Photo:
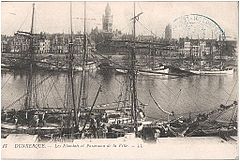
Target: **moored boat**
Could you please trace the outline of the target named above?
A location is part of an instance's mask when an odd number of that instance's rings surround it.
[[[163,75],[167,73],[169,73],[169,68],[166,68],[162,67],[164,68],[159,68],[149,69],[145,69],[147,70],[143,69],[139,70],[139,73],[143,75],[156,76]]]
[[[117,73],[124,74],[125,74],[129,71],[128,70],[119,68],[117,68],[115,69]]]
[[[193,70],[190,69],[189,71],[194,74],[201,75],[216,75],[220,74],[227,75],[232,75],[234,73],[234,69],[232,68],[219,69],[217,68],[213,68],[209,69],[205,69]]]
[[[97,68],[97,66],[95,62],[89,61],[86,63],[85,70],[93,71],[91,70],[96,70]],[[81,66],[75,66],[73,70],[78,71],[83,71],[83,67]]]

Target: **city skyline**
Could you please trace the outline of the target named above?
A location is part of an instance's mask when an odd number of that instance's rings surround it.
[[[160,37],[164,37],[164,32],[165,28],[168,24],[172,25],[173,20],[181,16],[194,13],[201,14],[209,17],[217,22],[225,32],[227,36],[236,38],[238,31],[238,17],[237,2],[136,2],[136,13],[143,12],[136,27],[137,34],[150,35],[152,34]],[[87,2],[87,31],[89,32],[96,26],[100,29],[102,29],[102,16],[104,13],[107,3],[109,3],[113,17],[113,30],[117,29],[125,33],[132,33],[132,25],[130,21],[131,17],[133,17],[133,2]],[[35,32],[60,33],[69,33],[69,2],[35,2],[36,6],[36,25]],[[18,30],[23,30],[28,31],[30,27],[32,8],[32,2],[2,2],[2,7],[1,26],[2,30],[1,34],[11,35]],[[75,33],[83,30],[83,2],[73,2],[73,29]]]

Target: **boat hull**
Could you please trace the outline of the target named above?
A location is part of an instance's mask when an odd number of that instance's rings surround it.
[[[227,70],[190,70],[191,73],[199,75],[220,75],[218,74],[227,75],[232,75],[234,73],[234,69],[231,69]]]
[[[165,68],[167,69],[152,70],[142,70],[138,72],[142,75],[155,76],[164,75],[164,73],[169,73],[169,68]]]
[[[118,69],[117,67],[116,71],[117,73],[126,74],[128,71],[124,69]]]
[[[89,71],[94,70],[98,69],[97,68],[97,67],[96,63],[92,62],[88,62],[86,65],[85,70]],[[74,68],[74,70],[79,71],[83,71],[83,67],[82,66],[78,66]]]

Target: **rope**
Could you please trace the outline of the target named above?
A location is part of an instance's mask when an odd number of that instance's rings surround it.
[[[175,97],[178,95],[176,94],[171,90],[172,89],[168,87],[170,86],[167,86],[162,80],[161,82],[164,86],[164,87],[168,88],[166,89],[169,90]],[[180,101],[185,104],[187,103],[190,107],[191,106],[193,105],[185,101],[181,100]],[[167,93],[162,90],[161,90],[157,87],[159,86],[155,86],[154,88],[158,88],[159,90],[157,91],[163,91],[165,95],[166,94],[167,96]],[[168,107],[174,102],[171,101],[169,101],[168,106]],[[154,84],[156,84],[157,85],[155,81]],[[181,90],[183,89],[178,89]],[[161,89],[162,89],[162,88],[161,87]],[[192,101],[192,98],[191,99]]]
[[[173,108],[176,104],[178,100],[181,93],[181,88],[178,93],[177,98],[174,105],[173,104]]]
[[[54,102],[56,107],[58,108],[58,102],[57,102],[54,94],[52,94]]]
[[[234,118],[235,113],[236,115],[237,109],[235,105],[235,110],[234,108],[233,113],[230,120],[229,125],[230,127],[230,123],[233,122]]]
[[[141,25],[148,31],[153,35],[157,37],[159,37],[157,35],[150,30],[142,23],[138,20],[137,23],[138,21],[140,25]]]
[[[59,98],[60,98],[61,103],[62,103],[64,108],[66,108],[64,102],[64,101],[61,97],[59,92],[55,84],[53,85],[55,90],[56,90],[57,93]]]
[[[57,82],[52,80],[53,83],[52,84],[49,88],[44,97],[44,102],[45,102],[48,96],[53,88],[55,83]]]
[[[228,111],[226,110],[221,112],[213,119],[215,120]]]
[[[23,22],[20,26],[18,30],[19,31],[22,27],[24,23],[25,23],[27,18],[28,18],[30,12],[27,12],[27,14]]]
[[[102,92],[100,93],[103,93],[110,92],[112,97],[113,97],[114,101],[117,101],[118,100],[115,95],[112,91],[107,91],[102,88],[101,89]],[[98,80],[94,79],[91,80],[95,81],[98,85],[102,86],[102,82],[101,81],[99,82]],[[89,76],[94,78],[93,75],[92,76],[90,72],[89,75]],[[121,83],[119,80],[118,84],[120,82]],[[107,94],[105,94],[106,96],[107,96]],[[93,84],[93,83],[92,82],[92,84]],[[106,98],[107,98],[107,97],[106,97]]]
[[[40,18],[39,19],[39,14],[37,14],[37,10],[35,10],[35,13],[36,17],[35,24],[37,24],[37,21],[36,20],[38,20],[40,25],[35,25],[35,27],[38,26],[40,26],[43,32],[44,31],[45,31],[42,24],[43,24]],[[38,29],[35,29],[35,33],[37,30]]]
[[[39,87],[40,85],[44,83],[44,82],[50,78],[51,78],[54,73],[55,72],[50,73],[50,75],[49,75],[43,79],[43,80],[38,83],[37,82],[33,88],[34,89],[40,88]],[[26,93],[21,96],[16,100],[4,108],[8,108],[12,106],[18,102],[28,94]],[[62,66],[64,66],[63,64]]]
[[[229,100],[234,90],[237,83],[238,83],[238,79],[237,78],[232,89],[226,102],[226,105]]]
[[[11,74],[6,81],[1,88],[2,90],[4,87],[10,79],[11,78]]]
[[[24,94],[12,103],[9,105],[5,107],[8,108],[12,106],[18,102],[24,97],[28,94],[26,93]],[[50,78],[50,76],[47,77],[40,82],[39,81],[38,85],[35,86],[32,88],[38,88],[38,86],[39,84],[40,85],[46,80]]]
[[[45,96],[44,91],[46,91],[46,87],[45,86],[41,86],[39,90],[38,91],[40,96],[41,96],[40,100],[43,100]],[[45,101],[40,102],[42,103],[42,107],[44,107],[46,105],[45,102]],[[44,87],[45,87],[45,88],[44,89]]]
[[[159,109],[163,112],[169,115],[173,115],[173,113],[167,111],[162,108],[156,101],[152,95],[150,89],[149,91],[150,95],[152,98],[155,104],[157,105],[158,109]]]
[[[88,122],[90,118],[90,116],[94,107],[95,104],[97,100],[98,96],[101,91],[101,86],[102,88],[101,84],[98,90],[92,105],[86,120],[83,127],[81,131],[83,132],[86,126],[86,125]]]

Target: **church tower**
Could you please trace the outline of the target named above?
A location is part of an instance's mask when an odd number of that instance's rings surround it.
[[[172,25],[168,24],[165,29],[165,40],[170,41],[172,38],[172,31],[171,26]]]
[[[105,9],[105,14],[103,15],[102,22],[103,27],[102,27],[104,32],[112,32],[113,19],[113,15],[111,15],[111,9],[108,3],[107,4],[107,5]]]

